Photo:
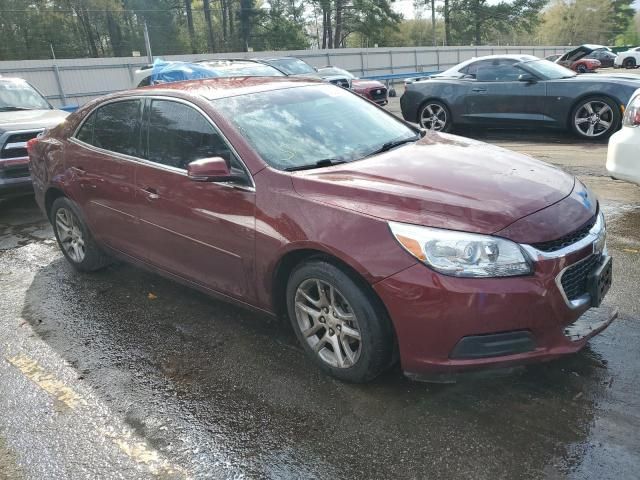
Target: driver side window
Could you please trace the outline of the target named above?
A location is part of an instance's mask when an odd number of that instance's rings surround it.
[[[487,62],[483,65],[479,67],[476,73],[476,80],[484,82],[511,82],[518,81],[519,76],[524,72],[519,68],[515,66],[513,61],[497,60]]]
[[[223,157],[232,171],[246,178],[246,184],[250,183],[243,165],[235,156],[224,139],[203,115],[189,106],[175,101],[152,99],[150,104],[146,151],[148,160],[164,165],[186,170],[188,164],[196,160],[213,157]]]

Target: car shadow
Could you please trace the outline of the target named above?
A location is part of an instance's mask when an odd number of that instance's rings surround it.
[[[470,376],[451,386],[409,382],[397,367],[368,385],[344,384],[321,373],[304,355],[288,323],[216,300],[158,276],[121,263],[94,274],[77,273],[58,255],[47,265],[37,271],[27,291],[22,314],[34,331],[78,372],[78,378],[92,388],[116,415],[120,415],[147,441],[170,456],[180,442],[180,436],[197,436],[205,452],[213,445],[224,449],[247,475],[265,477],[324,477],[332,472],[339,477],[392,478],[456,477],[482,472],[477,478],[520,477],[525,470],[533,477],[569,471],[582,458],[580,447],[589,437],[597,402],[606,393],[607,364],[589,348],[564,360],[533,366],[507,376]],[[205,455],[201,459],[203,469],[216,459]]]

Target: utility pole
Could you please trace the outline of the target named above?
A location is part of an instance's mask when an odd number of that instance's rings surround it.
[[[146,19],[144,22],[144,34],[145,46],[148,60],[149,64],[153,64],[153,59],[150,41],[148,29]]]

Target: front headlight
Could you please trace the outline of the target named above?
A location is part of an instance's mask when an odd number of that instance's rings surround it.
[[[530,263],[519,245],[506,239],[484,235],[432,228],[400,223],[389,222],[390,229],[399,243],[412,255],[433,269],[442,274],[460,277],[504,277],[524,275],[532,273],[532,268]]]

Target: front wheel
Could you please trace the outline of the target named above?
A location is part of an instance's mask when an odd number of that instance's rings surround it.
[[[390,366],[393,354],[394,339],[390,321],[376,299],[342,270],[327,261],[318,260],[305,263],[295,269],[288,280],[287,291],[287,307],[289,316],[297,336],[306,353],[322,370],[339,379],[354,382],[365,382],[370,381]]]
[[[580,101],[573,109],[571,115],[571,126],[573,131],[580,137],[591,140],[608,138],[613,133],[617,130],[620,124],[621,116],[620,111],[612,100],[604,97],[592,97]]]
[[[577,72],[580,73],[586,73],[588,71],[586,66],[582,64],[580,64],[577,68]]]
[[[55,236],[59,246],[65,257],[73,267],[80,271],[87,272],[99,270],[112,262],[110,258],[99,248],[81,217],[78,207],[73,201],[65,197],[60,197],[54,201],[50,212],[50,216]]]
[[[418,118],[420,126],[428,130],[446,132],[450,131],[452,124],[451,114],[447,106],[440,102],[433,100],[428,100],[421,108],[419,112]]]
[[[636,60],[633,58],[628,58],[624,60],[623,64],[624,68],[631,69],[636,68]]]

